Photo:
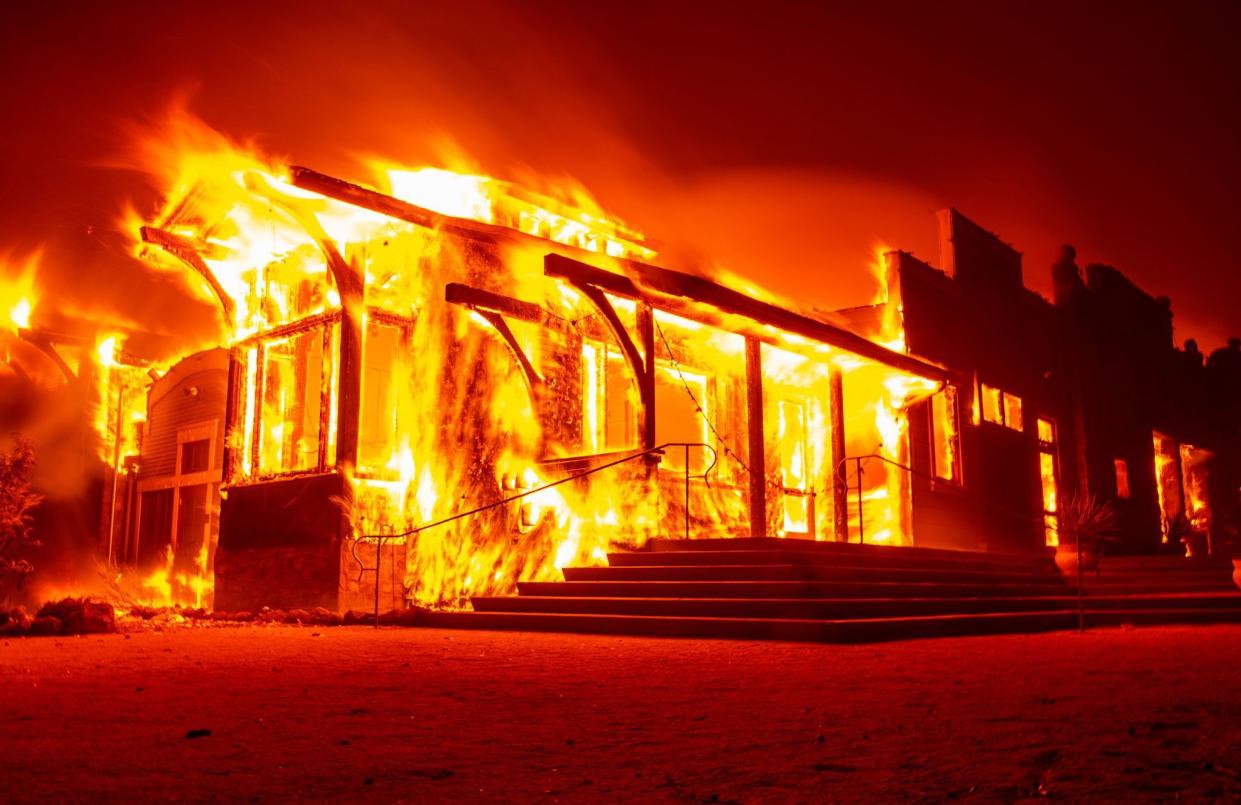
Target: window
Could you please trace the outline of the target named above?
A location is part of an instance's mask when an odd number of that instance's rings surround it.
[[[812,499],[808,494],[811,484],[809,454],[809,440],[807,406],[805,400],[778,400],[777,411],[777,439],[780,462],[783,505],[784,509],[784,532],[810,534],[812,529],[813,505]]]
[[[1196,530],[1205,532],[1210,527],[1211,515],[1208,492],[1209,463],[1213,456],[1211,452],[1183,442],[1180,446],[1180,459],[1182,471],[1182,484],[1185,514],[1191,525]]]
[[[211,459],[210,452],[210,439],[200,439],[184,442],[180,445],[180,474],[188,474],[205,471],[210,468]]]
[[[1022,402],[1020,398],[1007,392],[1003,392],[1004,412],[1004,425],[1009,428],[1018,431],[1023,431],[1023,415]]]
[[[656,445],[672,442],[689,443],[710,443],[706,417],[708,406],[708,377],[704,374],[696,373],[684,367],[657,362],[655,375]],[[669,449],[660,465],[672,470],[683,471],[685,462],[684,450]],[[703,449],[690,449],[690,472],[700,473],[705,470],[708,458]]]
[[[240,460],[230,471],[235,477],[248,479],[285,473],[319,470],[334,463],[337,380],[334,356],[339,340],[339,324],[328,321],[317,326],[288,328],[285,333],[252,341],[239,361],[245,381],[244,402],[232,426],[237,429],[228,437],[240,443]]]
[[[318,465],[323,366],[323,338],[320,330],[311,331],[273,340],[263,346],[263,376],[261,403],[259,471],[264,474],[315,469]]]
[[[635,399],[636,392],[630,379],[631,372],[619,349],[599,341],[584,339],[582,345],[582,377],[581,382],[582,404],[582,448],[585,453],[591,454],[628,449],[636,446],[638,441],[637,428],[638,405]]]
[[[1116,458],[1114,462],[1116,489],[1116,496],[1121,499],[1129,499],[1131,494],[1130,490],[1128,468],[1126,459]]]
[[[981,419],[986,422],[1003,426],[1019,432],[1024,429],[1023,420],[1023,406],[1021,398],[1013,394],[980,382],[978,386],[978,392],[981,403]]]
[[[1002,392],[997,388],[981,384],[982,414],[983,421],[995,424],[1003,424],[1004,409],[1002,403]]]
[[[1049,546],[1059,545],[1058,484],[1058,479],[1056,427],[1054,421],[1039,417],[1037,424],[1039,455],[1039,470],[1042,501],[1045,543]]]
[[[1179,448],[1176,441],[1156,431],[1153,436],[1155,475],[1157,495],[1160,511],[1163,542],[1168,542],[1170,529],[1177,517],[1183,513],[1179,459]]]
[[[956,388],[950,385],[931,397],[931,424],[932,468],[935,477],[947,481],[961,483],[961,454]]]
[[[397,379],[398,361],[403,333],[400,327],[368,318],[363,353],[361,396],[359,420],[358,464],[360,473],[371,475],[382,472],[402,445],[397,443],[398,426]]]

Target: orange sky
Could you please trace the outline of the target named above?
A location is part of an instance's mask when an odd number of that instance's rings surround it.
[[[358,156],[376,154],[409,163],[433,162],[449,148],[466,152],[488,173],[516,180],[529,173],[574,176],[608,208],[667,245],[666,256],[678,262],[706,256],[804,303],[838,308],[868,301],[873,290],[866,266],[876,243],[903,248],[936,262],[935,209],[952,204],[1025,252],[1027,285],[1046,294],[1049,265],[1062,241],[1076,244],[1083,262],[1111,262],[1152,293],[1173,297],[1178,337],[1198,336],[1208,351],[1240,328],[1235,311],[1241,277],[1231,232],[1241,210],[1240,115],[1235,5],[1196,3],[1190,11],[1051,2],[1014,14],[1006,3],[886,4],[807,10],[804,4],[766,3],[747,13],[711,15],[691,5],[641,2],[583,8],[571,3],[501,4],[464,0],[450,4],[368,3],[342,11],[341,4],[220,2],[173,8],[128,3],[47,5],[3,11],[0,98],[6,121],[0,128],[0,255],[45,247],[44,283],[63,289],[57,303],[67,311],[103,306],[119,318],[153,327],[211,328],[213,313],[172,279],[152,275],[123,255],[114,231],[126,200],[147,211],[156,202],[139,174],[122,169],[134,126],[158,119],[179,93],[209,124],[303,164],[359,179]]]

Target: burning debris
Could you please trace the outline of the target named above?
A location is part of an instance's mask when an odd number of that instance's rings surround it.
[[[0,637],[49,636],[64,636],[108,633],[116,630],[116,616],[112,606],[105,602],[92,601],[82,598],[66,598],[56,602],[50,602],[42,606],[32,618],[22,606],[5,611],[0,608]]]

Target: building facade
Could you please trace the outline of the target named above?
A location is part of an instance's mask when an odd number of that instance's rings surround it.
[[[181,203],[142,232],[155,253],[184,262],[210,286],[232,335],[217,349],[182,359],[149,386],[133,451],[116,449],[126,493],[112,498],[121,526],[107,537],[129,562],[166,560],[210,590],[216,608],[462,606],[472,595],[501,593],[656,536],[764,535],[1017,553],[1040,552],[1060,541],[1067,501],[1090,493],[1117,506],[1122,526],[1117,551],[1219,550],[1236,515],[1236,419],[1217,401],[1231,355],[1217,356],[1215,370],[1172,345],[1170,310],[1107,267],[1091,266],[1083,277],[1068,254],[1056,267],[1056,299],[1052,303],[1023,287],[1021,254],[953,209],[941,214],[941,269],[900,251],[884,255],[888,300],[873,307],[813,315],[703,277],[659,267],[640,237],[524,194],[497,190],[486,222],[441,212],[309,171],[294,169],[295,195],[256,182],[199,191],[195,198],[228,197],[209,213]],[[283,227],[278,247],[238,262],[179,233],[232,231],[213,216],[234,216],[248,204],[264,226]]]

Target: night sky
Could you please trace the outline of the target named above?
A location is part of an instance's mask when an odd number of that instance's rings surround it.
[[[868,302],[874,290],[866,266],[879,243],[938,262],[934,210],[953,204],[1026,254],[1026,285],[1048,294],[1048,268],[1061,242],[1076,244],[1082,261],[1114,264],[1149,292],[1173,297],[1178,339],[1196,335],[1208,351],[1237,330],[1241,276],[1233,232],[1241,210],[1241,52],[1235,47],[1240,5],[1112,3],[757,4],[754,10],[729,12],[668,4],[465,3],[243,4],[8,3],[0,30],[0,98],[6,122],[0,129],[0,252],[15,258],[41,246],[45,251],[41,283],[60,290],[35,316],[91,311],[158,331],[212,332],[213,312],[173,277],[154,275],[125,255],[115,230],[125,202],[153,211],[157,196],[132,165],[134,131],[157,123],[178,99],[212,126],[294,162],[365,181],[358,158],[374,154],[413,164],[438,161],[448,151],[468,153],[479,169],[503,178],[568,175],[586,184],[604,207],[665,244],[663,263],[675,268],[715,261],[803,303],[835,308]]]

